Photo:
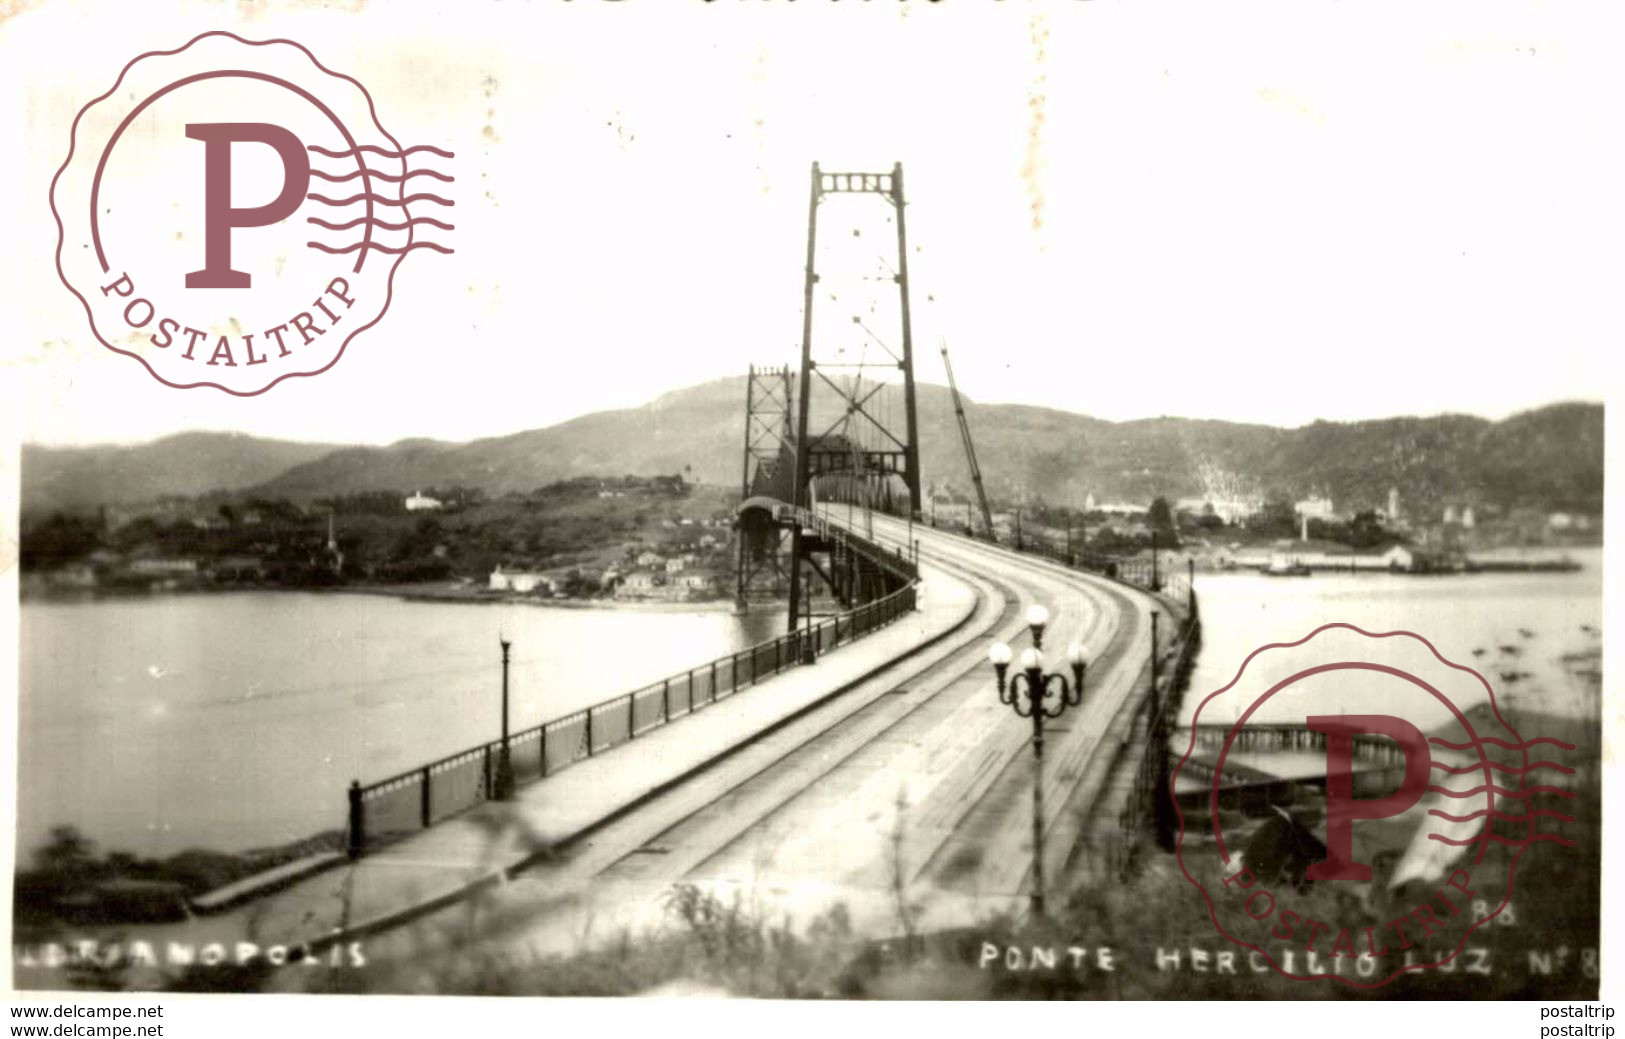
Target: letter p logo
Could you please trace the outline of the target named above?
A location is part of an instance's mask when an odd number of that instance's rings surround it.
[[[1327,859],[1309,866],[1305,876],[1312,881],[1341,880],[1368,881],[1371,877],[1371,866],[1353,861],[1352,842],[1354,819],[1384,819],[1403,813],[1418,802],[1427,788],[1432,762],[1424,734],[1409,722],[1388,715],[1344,715],[1340,716],[1310,716],[1305,720],[1309,729],[1326,735],[1327,765]],[[1404,777],[1399,789],[1386,797],[1356,800],[1353,795],[1355,737],[1367,735],[1386,736],[1398,742],[1404,762]]]
[[[186,137],[205,141],[205,269],[186,274],[187,288],[251,288],[251,275],[231,268],[231,233],[234,227],[259,227],[275,223],[294,213],[303,201],[310,183],[310,160],[301,141],[286,128],[266,123],[187,123]],[[267,144],[277,152],[283,167],[284,181],[279,195],[266,205],[241,210],[231,205],[231,149],[233,142],[254,142]]]

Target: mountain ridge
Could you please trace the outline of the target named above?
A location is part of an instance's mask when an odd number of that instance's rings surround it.
[[[1161,416],[1115,422],[1053,408],[1016,404],[982,404],[966,399],[966,411],[990,490],[999,497],[1042,498],[1054,503],[1119,500],[1144,503],[1152,498],[1332,497],[1339,507],[1378,507],[1395,486],[1410,509],[1476,502],[1600,512],[1603,480],[1603,404],[1572,401],[1554,403],[1494,421],[1470,415],[1401,416],[1346,422],[1318,421],[1297,427]],[[302,500],[371,491],[470,486],[495,495],[574,477],[684,473],[695,481],[727,485],[739,480],[744,431],[745,377],[730,377],[669,391],[640,406],[585,414],[551,426],[465,441],[410,437],[383,446],[301,443],[229,433],[183,432],[142,445],[71,448],[23,445],[22,498],[25,513],[132,503],[164,496],[224,492]],[[969,481],[948,389],[922,382],[917,387],[922,469],[927,483],[967,490]],[[901,423],[901,392],[888,385],[870,401],[869,409]],[[821,433],[838,417],[831,396],[815,394],[810,427]]]

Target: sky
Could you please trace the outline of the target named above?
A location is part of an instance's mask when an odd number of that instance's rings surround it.
[[[943,383],[938,338],[948,342],[961,389],[976,401],[1046,405],[1118,420],[1170,414],[1280,424],[1459,411],[1494,418],[1564,399],[1605,400],[1620,336],[1625,167],[1617,100],[1625,95],[1617,5],[1533,3],[921,3],[375,3],[140,5],[22,2],[0,28],[0,82],[7,139],[24,142],[8,168],[4,381],[15,438],[49,444],[132,442],[199,427],[311,441],[385,443],[413,435],[459,440],[536,428],[765,364],[794,364],[799,348],[809,169],[906,170],[917,378]],[[397,274],[398,303],[328,371],[247,399],[159,385],[136,362],[101,348],[50,264],[57,234],[46,200],[74,111],[107,88],[125,60],[214,28],[302,40],[327,64],[369,84],[384,125],[401,138],[455,150],[455,254],[412,253]]]

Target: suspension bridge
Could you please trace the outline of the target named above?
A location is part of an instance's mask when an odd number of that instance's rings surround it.
[[[991,907],[1023,909],[1038,877],[1047,877],[1052,897],[1130,863],[1137,849],[1170,842],[1169,735],[1200,628],[1189,576],[1063,550],[1034,535],[1017,547],[996,543],[968,421],[953,389],[969,474],[982,502],[983,531],[946,531],[924,524],[902,171],[832,173],[812,168],[799,365],[751,367],[747,378],[735,596],[744,609],[768,600],[789,605],[784,634],[576,713],[392,776],[358,777],[345,796],[347,849],[222,894],[172,930],[175,941],[293,943],[316,949],[366,938],[370,956],[410,955],[478,908],[486,941],[565,951],[595,927],[602,933],[659,922],[665,894],[682,882],[749,892],[803,915],[844,905],[857,927],[895,927],[899,891],[919,910],[919,926],[963,924]],[[1086,659],[1081,704],[1039,727],[1048,754],[1037,777],[1029,754],[1036,728],[1001,702],[987,658],[995,642],[1021,650],[1041,637],[1046,651],[1078,642]],[[1035,631],[1032,607],[1048,614]]]

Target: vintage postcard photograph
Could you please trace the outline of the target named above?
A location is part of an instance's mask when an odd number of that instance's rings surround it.
[[[1604,999],[1605,723],[1619,708],[1605,664],[1606,418],[1620,338],[1621,20],[1609,5],[728,0],[0,3],[0,73],[8,87],[5,603],[11,630],[6,985],[21,1006],[208,993],[217,1007],[349,1006],[338,994],[882,1001],[1342,1001],[1373,1009],[1413,1000],[1574,1002]]]

